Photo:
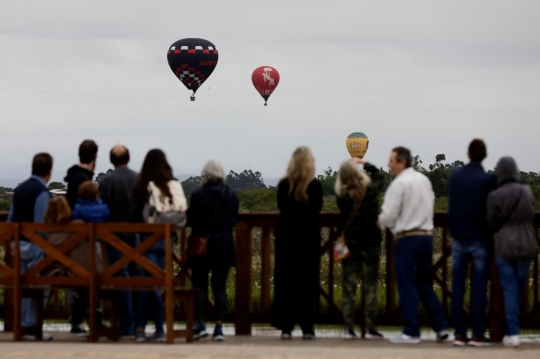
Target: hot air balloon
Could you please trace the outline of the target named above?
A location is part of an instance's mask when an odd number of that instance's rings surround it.
[[[195,102],[195,94],[198,89],[206,80],[214,70],[218,61],[218,52],[214,44],[204,39],[192,38],[185,38],[177,41],[170,46],[166,56],[170,67],[175,75],[188,89],[194,91],[190,99]]]
[[[369,139],[364,133],[360,132],[353,132],[347,137],[346,142],[346,146],[349,153],[352,157],[356,157],[363,158],[366,153],[368,149],[369,143]]]
[[[264,106],[267,106],[267,102],[270,96],[278,85],[280,78],[278,71],[274,68],[270,66],[262,66],[256,69],[255,69],[252,75],[252,81],[255,88],[259,93],[265,100]]]

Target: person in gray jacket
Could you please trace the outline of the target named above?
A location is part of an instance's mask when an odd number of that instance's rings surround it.
[[[131,156],[129,150],[125,147],[121,145],[115,145],[110,152],[110,160],[115,168],[114,172],[104,178],[100,184],[100,196],[103,202],[109,207],[110,213],[109,222],[129,222],[130,218],[129,214],[132,193],[134,189],[138,174],[127,167]],[[127,339],[134,338],[135,330],[135,315],[133,307],[133,295],[138,295],[129,291],[119,292],[119,297],[117,302],[118,316],[119,334],[122,339]],[[136,265],[127,265],[118,272],[115,276],[124,277],[138,276]],[[122,257],[122,254],[114,248],[106,246],[108,262],[111,265]],[[119,237],[130,246],[134,247],[138,244],[137,239],[134,235],[126,234],[120,234]]]
[[[519,311],[524,285],[527,279],[530,266],[538,251],[538,245],[533,227],[534,205],[531,187],[519,183],[520,175],[514,159],[510,157],[502,157],[496,167],[495,174],[499,188],[489,194],[487,206],[487,218],[490,226],[495,233],[495,258],[500,274],[500,278],[504,293],[504,301],[506,317],[506,335],[503,339],[503,344],[507,346],[520,346],[519,331]]]

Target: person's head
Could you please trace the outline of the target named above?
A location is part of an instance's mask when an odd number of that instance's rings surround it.
[[[309,148],[304,146],[300,146],[293,153],[284,178],[290,183],[289,196],[294,197],[297,201],[304,202],[308,202],[307,188],[315,175],[315,160]]]
[[[203,178],[205,183],[212,183],[223,182],[226,177],[223,166],[220,162],[213,160],[209,160],[204,166],[201,174]]]
[[[71,218],[72,214],[70,207],[65,197],[54,197],[49,200],[48,204],[44,218],[44,223],[67,223],[71,222]]]
[[[32,174],[41,177],[46,183],[50,180],[52,169],[53,163],[53,159],[51,155],[47,153],[39,153],[34,156],[32,163]]]
[[[127,165],[130,159],[130,155],[129,151],[125,146],[121,145],[116,145],[111,149],[110,154],[110,161],[114,166],[116,168],[122,167]]]
[[[139,200],[145,202],[148,200],[148,185],[151,181],[160,189],[162,194],[172,199],[172,196],[167,183],[174,179],[172,169],[167,160],[164,152],[159,149],[152,149],[147,153],[137,180],[136,187]]]
[[[368,175],[361,171],[357,164],[351,160],[343,162],[338,173],[334,189],[337,196],[343,196],[347,194],[352,198],[356,200],[363,198],[371,181]]]
[[[410,150],[404,147],[397,147],[393,149],[389,159],[388,167],[390,168],[390,174],[395,177],[399,175],[404,169],[411,167],[412,163],[412,159]]]
[[[480,163],[487,157],[487,153],[486,146],[483,140],[479,139],[475,139],[469,144],[468,155],[469,159],[473,162]]]
[[[497,164],[494,172],[497,182],[498,186],[501,186],[507,183],[516,182],[520,182],[520,172],[517,165],[515,161],[512,157],[506,156],[508,157],[502,157]]]
[[[80,144],[79,149],[79,160],[81,164],[89,164],[95,161],[96,157],[97,157],[98,147],[96,143],[92,140],[85,140]]]
[[[79,186],[78,193],[78,198],[84,200],[94,202],[92,201],[97,201],[99,198],[99,189],[96,183],[90,180],[84,182]]]

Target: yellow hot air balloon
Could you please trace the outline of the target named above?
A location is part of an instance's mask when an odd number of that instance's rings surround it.
[[[364,133],[360,132],[353,132],[347,137],[346,142],[346,146],[349,153],[352,157],[356,157],[363,158],[367,151],[369,144],[369,139]]]

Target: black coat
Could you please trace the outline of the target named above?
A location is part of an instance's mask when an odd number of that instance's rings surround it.
[[[290,186],[288,180],[282,180],[278,186],[278,207],[280,212],[275,241],[274,303],[273,308],[273,325],[280,328],[291,319],[285,317],[290,311],[289,307],[293,305],[297,310],[299,305],[312,306],[318,291],[318,286],[321,239],[318,215],[322,208],[323,198],[322,186],[320,182],[314,179],[307,187],[308,203],[299,202],[289,195]]]
[[[189,207],[187,213],[187,225],[192,227],[192,235],[203,236],[210,236],[207,251],[207,257],[203,259],[188,258],[187,263],[190,267],[194,265],[196,261],[205,263],[211,268],[228,268],[236,266],[237,261],[233,234],[233,230],[237,221],[239,205],[236,193],[223,183],[211,183],[205,184],[191,195]],[[216,212],[214,207],[219,199],[219,203]]]
[[[73,210],[78,198],[78,190],[81,184],[86,181],[92,180],[94,173],[77,165],[75,165],[69,168],[66,176],[63,180],[68,183],[67,188],[66,198],[72,210]]]

